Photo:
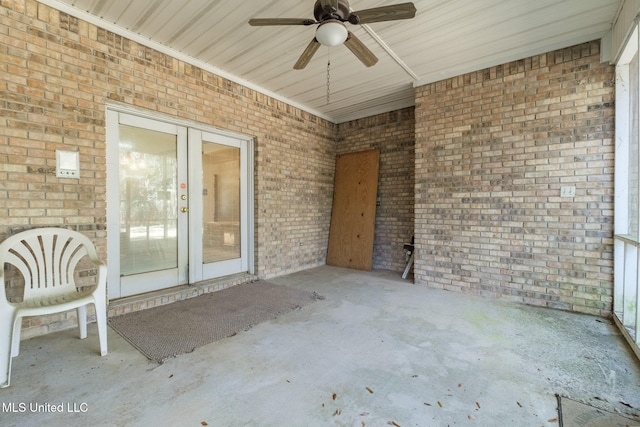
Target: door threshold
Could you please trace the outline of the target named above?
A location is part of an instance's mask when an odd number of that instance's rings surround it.
[[[241,284],[253,282],[259,279],[257,276],[247,273],[240,273],[213,279],[210,279],[189,285],[182,285],[162,290],[126,297],[110,300],[108,306],[108,318],[113,317],[128,313],[139,311],[160,306],[214,292]]]

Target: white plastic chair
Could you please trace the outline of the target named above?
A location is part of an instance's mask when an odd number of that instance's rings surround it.
[[[10,386],[11,360],[19,354],[21,325],[23,316],[46,315],[76,308],[80,338],[87,338],[86,305],[93,303],[95,308],[101,355],[107,355],[106,265],[99,260],[95,247],[90,239],[81,233],[61,228],[42,228],[24,231],[9,237],[0,243],[0,387]],[[25,283],[23,301],[16,303],[9,302],[6,297],[5,286],[6,264],[11,264],[22,274]],[[97,285],[81,291],[76,288],[74,273],[78,263],[85,255],[92,262],[97,271]]]

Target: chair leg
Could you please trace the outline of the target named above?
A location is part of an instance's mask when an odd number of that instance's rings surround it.
[[[96,315],[96,323],[97,323],[100,346],[101,356],[104,356],[108,354],[107,341],[107,318],[106,299],[98,297],[94,299],[94,303]]]
[[[77,310],[77,318],[79,331],[79,335],[80,339],[85,339],[87,336],[87,325],[86,304],[81,306],[77,307],[76,312]]]
[[[7,311],[0,314],[0,323],[1,327],[0,332],[0,388],[4,388],[10,386],[10,378],[11,370],[13,333],[15,329],[14,322],[21,320],[15,318],[15,312]]]
[[[15,317],[12,324],[14,325],[12,337],[11,356],[12,358],[18,356],[20,352],[21,326],[22,328],[22,317]]]

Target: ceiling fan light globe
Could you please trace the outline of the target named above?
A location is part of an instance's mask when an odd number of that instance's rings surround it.
[[[322,23],[316,30],[316,38],[321,45],[330,46],[337,46],[344,43],[348,36],[348,32],[345,26],[340,22],[336,20],[333,20]]]

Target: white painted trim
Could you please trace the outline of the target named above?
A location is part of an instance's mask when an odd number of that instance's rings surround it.
[[[242,140],[252,140],[253,136],[220,128],[194,121],[180,118],[163,113],[143,109],[127,104],[120,103],[112,101],[107,101],[107,109],[141,117],[156,121],[159,120],[164,121],[176,126],[183,126],[188,128],[192,128],[225,136],[230,138]]]
[[[120,279],[120,269],[119,208],[120,201],[119,184],[119,145],[113,142],[118,140],[119,112],[107,109],[106,114],[106,215],[107,237],[107,293],[109,299],[121,298]]]
[[[629,346],[635,354],[638,359],[640,359],[640,347],[637,342],[634,342],[634,340],[621,322],[617,316],[613,316],[614,322],[618,328],[622,333],[623,337],[626,339],[629,344]]]
[[[201,259],[195,266],[203,271],[200,275],[202,280],[246,271],[251,272],[254,266],[248,261],[253,258],[254,243],[252,238],[254,233],[253,227],[253,191],[248,189],[254,187],[248,183],[253,184],[253,155],[250,162],[248,148],[251,140],[242,140],[230,137],[213,132],[200,132],[200,148],[203,141],[235,147],[240,149],[240,169],[241,183],[240,192],[241,211],[240,225],[241,253],[239,259],[203,264]],[[198,218],[202,224],[202,212]],[[202,232],[200,239],[195,241],[200,244],[202,237]],[[196,249],[201,251],[201,246]],[[201,184],[201,178],[197,178]]]
[[[632,33],[636,25],[640,8],[640,0],[622,0],[614,18],[611,33],[611,48],[612,60],[614,63],[625,62],[621,58],[622,52],[628,48],[629,42],[635,38]]]
[[[600,63],[606,63],[613,64],[612,49],[612,43],[613,45],[612,37],[613,39],[612,31],[609,31],[603,36],[601,40],[600,55]]]
[[[189,201],[197,198],[201,199],[203,191],[202,174],[202,131],[194,128],[189,128],[188,139],[189,179],[189,188],[188,197]],[[202,253],[203,229],[199,226],[191,226],[189,230],[189,283],[195,283],[203,280],[202,268],[203,258]],[[195,203],[189,203],[190,207],[189,212],[189,220],[192,225],[203,223],[203,205],[201,201]]]
[[[630,36],[621,53],[618,59],[617,63],[622,65],[629,64],[632,60],[635,54],[638,50],[638,25],[635,25],[633,29],[630,32]]]
[[[614,181],[615,193],[614,198],[615,202],[614,217],[614,233],[621,235],[627,234],[629,221],[628,216],[628,173],[629,165],[628,161],[630,128],[628,107],[630,102],[629,79],[629,63],[621,64],[616,67],[616,85],[615,144],[616,157],[615,155]]]
[[[155,117],[151,114],[143,116],[107,108],[107,127],[108,131],[107,140],[107,168],[109,172],[107,207],[107,239],[109,259],[117,259],[116,265],[108,264],[111,271],[110,283],[113,290],[109,297],[114,298],[130,296],[188,283],[187,269],[188,263],[188,236],[189,224],[188,215],[178,211],[177,224],[178,242],[177,261],[177,268],[168,269],[127,276],[120,276],[120,226],[119,221],[120,197],[119,190],[120,186],[119,177],[120,170],[119,163],[119,128],[121,124],[156,131],[176,136],[177,186],[177,192],[181,193],[180,183],[188,183],[187,134],[187,127],[164,121],[163,117]],[[178,199],[178,210],[185,205]],[[182,194],[175,194],[178,198]]]
[[[640,351],[640,311],[637,306],[640,295],[640,253],[637,230],[631,235],[630,224],[632,220],[629,215],[630,205],[634,198],[629,183],[629,163],[638,164],[640,158],[630,159],[630,154],[634,148],[633,133],[639,130],[632,128],[638,124],[630,117],[640,99],[640,87],[631,85],[631,81],[637,79],[630,65],[635,65],[635,73],[640,72],[640,55],[638,55],[640,44],[640,33],[636,22],[630,37],[624,45],[616,66],[616,112],[615,117],[616,133],[615,137],[614,218],[614,265],[613,316],[614,320],[636,354]],[[635,340],[628,332],[627,327],[635,329]],[[635,212],[640,212],[640,206],[637,206]],[[640,114],[640,109],[635,113]]]
[[[189,180],[188,145],[188,128],[181,126],[177,126],[177,159],[178,165],[177,169],[178,173],[177,180],[178,215],[178,285],[189,284],[189,278],[188,274],[189,266],[189,214],[181,212],[181,208],[185,207],[189,209],[190,203],[189,196],[189,188],[191,184]],[[181,195],[187,195],[186,203],[181,200]],[[187,185],[186,189],[180,188],[183,183]]]
[[[420,77],[389,47],[387,43],[383,41],[379,35],[367,24],[362,24],[361,26],[378,44],[408,75],[414,81],[419,81]]]
[[[123,290],[121,296],[125,297],[138,295],[150,292],[153,292],[178,286],[177,282],[179,281],[181,274],[178,268],[173,268],[171,269],[161,270],[120,277],[120,286]],[[127,288],[129,290],[135,289],[135,293],[126,292]]]
[[[254,138],[245,141],[246,149],[246,153],[247,169],[246,173],[247,197],[247,237],[247,248],[248,252],[247,257],[247,271],[250,275],[255,273],[255,189],[255,185],[254,181],[255,177],[254,168],[255,162],[254,153]]]

